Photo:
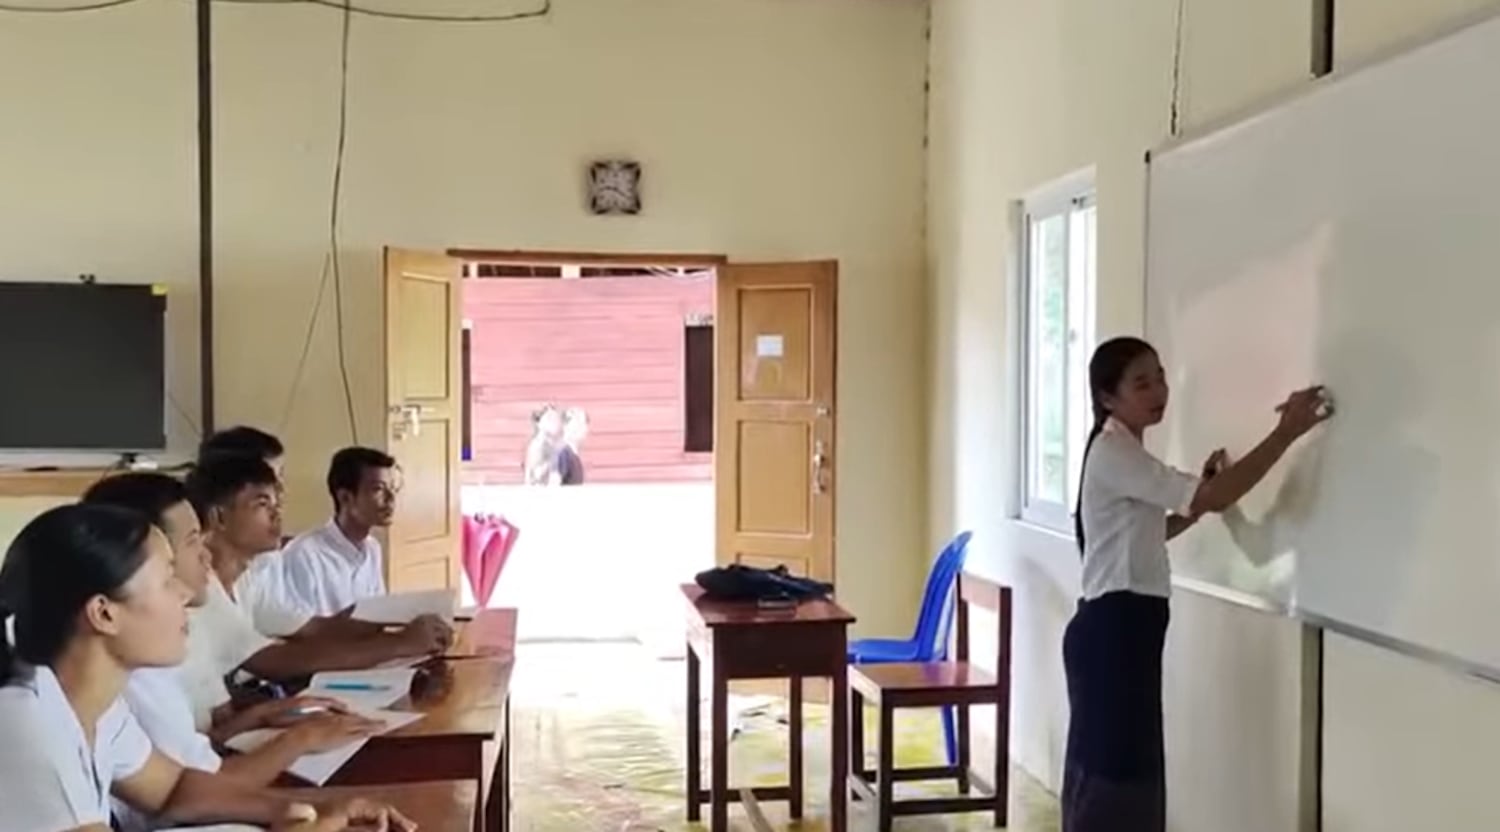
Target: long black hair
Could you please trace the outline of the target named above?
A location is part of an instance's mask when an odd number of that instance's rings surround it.
[[[1093,415],[1093,421],[1085,449],[1080,474],[1080,483],[1074,517],[1075,535],[1081,553],[1085,548],[1085,537],[1082,513],[1082,480],[1089,453],[1095,441],[1101,433],[1110,414],[1104,402],[1106,396],[1116,395],[1130,364],[1144,354],[1155,354],[1155,349],[1146,341],[1133,337],[1117,337],[1100,344],[1092,355],[1089,365],[1089,386]]]
[[[10,546],[0,575],[0,686],[9,682],[16,675],[18,661],[34,666],[50,666],[58,659],[75,632],[78,615],[91,598],[102,595],[119,600],[123,587],[144,563],[147,556],[145,544],[154,526],[151,518],[132,510],[109,505],[73,504],[51,509],[28,522]],[[13,625],[14,640],[4,631],[6,623]]]

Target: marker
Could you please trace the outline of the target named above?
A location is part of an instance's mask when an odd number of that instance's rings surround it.
[[[386,691],[390,690],[390,686],[386,685],[377,685],[366,683],[339,683],[335,682],[322,685],[322,689],[334,691]]]
[[[292,709],[291,713],[295,716],[307,716],[329,712],[330,709],[326,706],[318,705],[312,705],[308,706],[303,706]]]

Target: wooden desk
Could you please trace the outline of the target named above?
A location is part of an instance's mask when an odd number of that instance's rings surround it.
[[[741,799],[738,793],[731,795],[728,783],[728,682],[737,679],[790,678],[790,782],[788,786],[750,789],[756,800],[788,800],[792,819],[803,814],[802,681],[805,677],[829,677],[832,681],[831,732],[830,832],[846,832],[849,723],[847,671],[847,628],[856,618],[831,601],[810,601],[785,610],[762,609],[752,602],[730,602],[707,599],[697,585],[682,586],[687,612],[687,817],[698,822],[702,803],[710,803],[712,832],[728,832],[728,802]],[[705,659],[712,665],[710,789],[701,789],[700,667]]]
[[[354,787],[311,789],[289,789],[280,791],[297,799],[316,804],[352,798],[366,798],[383,802],[392,806],[418,824],[419,832],[474,832],[475,809],[478,798],[477,788],[474,783],[447,781],[382,787],[378,789],[367,787]]]
[[[510,685],[514,664],[515,611],[496,610],[497,616],[482,615],[469,624],[481,624],[474,635],[500,654],[495,658],[445,659],[423,665],[410,696],[392,708],[423,713],[424,718],[392,733],[374,738],[329,781],[331,785],[377,785],[452,780],[475,782],[487,798],[475,806],[476,828],[485,832],[507,832],[510,809]],[[487,772],[485,765],[486,744],[494,743],[495,763]],[[501,637],[509,632],[509,645]]]
[[[513,658],[516,642],[518,611],[512,608],[476,610],[469,620],[456,622],[455,627],[455,639],[447,654],[449,660],[472,658]]]

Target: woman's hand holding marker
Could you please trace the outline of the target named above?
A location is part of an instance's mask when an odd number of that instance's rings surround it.
[[[1290,440],[1296,440],[1333,416],[1335,408],[1331,397],[1325,387],[1318,385],[1294,392],[1276,409],[1280,419],[1277,430]]]

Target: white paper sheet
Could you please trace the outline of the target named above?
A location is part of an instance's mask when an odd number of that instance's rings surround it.
[[[422,615],[436,615],[451,624],[454,620],[457,601],[455,592],[451,590],[433,590],[431,591],[401,593],[368,598],[358,602],[352,614],[354,619],[389,624],[405,624]]]
[[[366,738],[353,741],[332,751],[306,755],[298,759],[288,768],[288,772],[318,786],[322,786],[370,740]],[[231,738],[227,744],[230,749],[243,753],[251,752],[261,747],[282,733],[282,729],[261,729],[244,733]],[[360,712],[361,716],[381,721],[385,727],[379,734],[388,733],[421,719],[423,715],[419,713],[373,710]]]
[[[352,710],[363,712],[387,708],[408,695],[417,671],[410,668],[388,668],[369,670],[319,673],[313,676],[304,694],[329,698],[343,703]]]

